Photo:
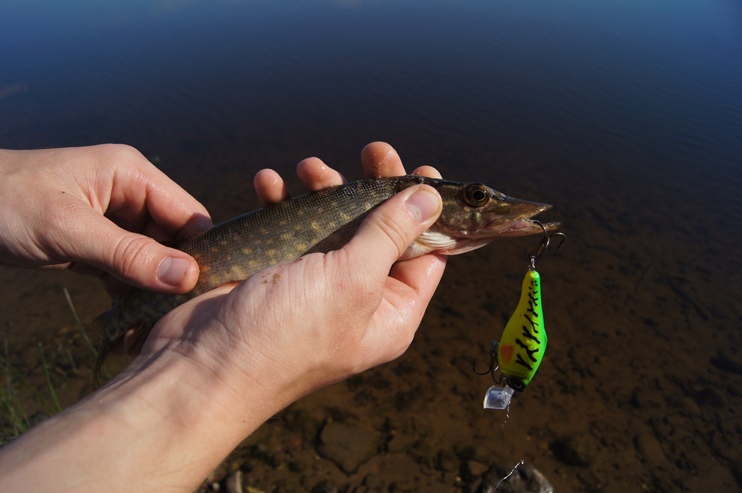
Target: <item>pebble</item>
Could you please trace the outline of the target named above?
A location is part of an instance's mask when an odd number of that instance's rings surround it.
[[[389,491],[392,493],[412,493],[417,491],[415,485],[410,481],[397,481],[390,486]]]
[[[416,441],[415,435],[404,433],[393,432],[387,443],[386,448],[387,452],[390,453],[405,452],[412,448]]]
[[[236,470],[229,475],[226,479],[224,483],[225,489],[228,493],[243,493],[243,489],[242,482],[243,475],[240,470]]]
[[[694,393],[693,396],[699,406],[707,406],[715,408],[721,408],[725,407],[726,402],[724,397],[719,391],[712,387],[706,387]]]
[[[721,370],[739,375],[742,375],[742,362],[731,357],[728,354],[720,353],[710,359],[710,363],[717,368]]]
[[[593,464],[599,451],[599,442],[589,434],[578,432],[564,438],[552,442],[551,449],[557,459],[566,464],[584,467],[588,467]]]
[[[642,457],[647,461],[657,464],[666,462],[666,457],[663,449],[660,443],[654,435],[649,433],[642,433],[634,437],[634,446]]]
[[[467,460],[462,464],[461,469],[461,476],[464,481],[468,483],[471,483],[480,479],[482,479],[489,468],[489,466],[481,462],[474,460]]]
[[[529,463],[525,462],[520,465],[514,470],[510,466],[498,465],[492,465],[487,471],[482,486],[481,493],[554,493],[554,488],[544,475]]]
[[[436,468],[440,471],[447,472],[452,472],[458,470],[460,466],[460,462],[457,456],[453,450],[448,449],[444,449],[439,451],[437,458],[436,464]]]
[[[367,493],[378,492],[380,493],[383,489],[385,484],[381,477],[374,473],[370,473],[365,476],[362,483]]]
[[[311,489],[311,493],[337,493],[340,491],[335,483],[330,480],[325,479],[319,482]]]

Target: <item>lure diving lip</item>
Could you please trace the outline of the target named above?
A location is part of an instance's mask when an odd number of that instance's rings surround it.
[[[486,391],[483,403],[483,409],[501,410],[508,408],[515,390],[507,385],[504,387],[498,387],[493,385]]]

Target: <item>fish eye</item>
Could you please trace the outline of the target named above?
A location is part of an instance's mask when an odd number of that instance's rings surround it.
[[[481,184],[471,184],[466,187],[464,193],[464,198],[467,205],[474,207],[483,207],[489,200],[490,196],[486,187]]]

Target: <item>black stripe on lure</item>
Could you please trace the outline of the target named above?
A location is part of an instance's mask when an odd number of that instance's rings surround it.
[[[545,328],[541,289],[540,276],[535,267],[536,260],[544,254],[554,236],[559,236],[561,240],[557,249],[565,239],[564,233],[549,234],[544,226],[544,236],[538,247],[529,257],[529,266],[523,281],[520,300],[515,311],[507,323],[500,340],[491,342],[490,361],[489,368],[484,372],[473,371],[481,375],[491,374],[495,384],[488,389],[485,395],[483,405],[484,409],[507,409],[514,393],[523,391],[534,377],[543,359],[548,340]],[[504,378],[505,386],[499,386]],[[499,369],[500,376],[496,376]]]

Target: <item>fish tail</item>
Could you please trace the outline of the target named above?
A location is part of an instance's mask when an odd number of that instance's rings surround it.
[[[138,355],[145,343],[155,323],[143,323],[136,327],[131,337],[130,345],[127,352],[132,355]]]
[[[128,346],[125,351],[130,355],[137,355],[141,350],[154,324],[150,323],[143,323],[129,330],[126,335]],[[111,352],[111,349],[114,342],[104,333],[102,342],[99,350],[98,355],[94,369],[91,383],[93,392],[100,387],[100,376],[104,362]],[[99,318],[93,322],[94,325],[99,324]]]
[[[110,353],[111,345],[112,342],[106,333],[103,329],[103,319],[108,315],[108,311],[95,318],[91,324],[91,329],[93,333],[102,333],[102,340],[97,353],[97,357],[91,380],[92,392],[98,389],[100,385],[100,375],[104,363]]]
[[[104,363],[110,353],[111,346],[111,342],[105,335],[99,349],[97,358],[93,372],[91,383],[92,390],[94,391],[98,389],[100,385],[100,374]]]

